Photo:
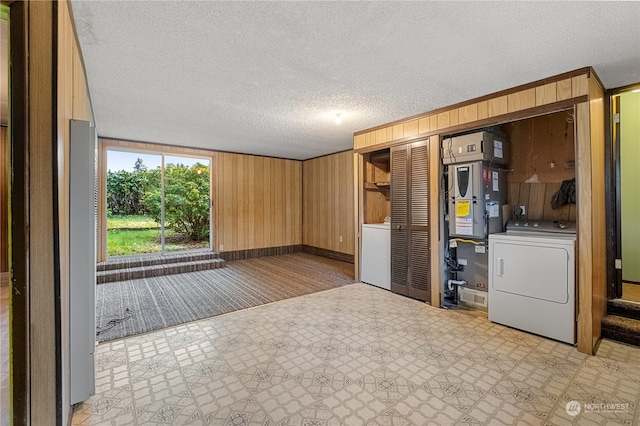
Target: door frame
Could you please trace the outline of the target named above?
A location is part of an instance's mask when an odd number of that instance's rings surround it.
[[[607,235],[611,238],[607,238],[607,298],[612,299],[622,297],[622,268],[616,268],[616,261],[622,258],[621,211],[621,187],[620,150],[620,123],[614,120],[614,114],[620,114],[620,94],[640,90],[640,82],[634,84],[608,90],[606,96],[608,100],[605,104],[605,125],[608,130],[605,135],[605,148],[606,204],[607,208],[606,215],[606,222]]]
[[[99,139],[99,156],[104,157],[99,159],[98,178],[98,182],[105,182],[100,184],[98,190],[100,199],[104,204],[104,208],[99,208],[98,228],[98,245],[99,261],[104,261],[108,259],[126,258],[165,255],[168,253],[187,253],[207,251],[214,251],[214,206],[213,201],[214,197],[213,174],[214,160],[213,156],[191,154],[175,153],[170,150],[136,147],[103,146]],[[172,252],[166,252],[165,247],[164,206],[164,202],[162,207],[161,240],[161,252],[128,255],[116,256],[107,256],[108,245],[107,226],[107,201],[106,197],[107,193],[108,151],[114,151],[145,154],[152,155],[157,155],[161,157],[161,187],[162,197],[164,201],[165,181],[165,157],[181,157],[197,159],[208,160],[209,164],[209,248],[183,250]]]

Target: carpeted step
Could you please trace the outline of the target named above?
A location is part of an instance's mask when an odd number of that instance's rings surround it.
[[[638,346],[640,346],[640,320],[616,315],[606,315],[602,321],[601,328],[602,337],[621,342]]]
[[[151,256],[144,256],[123,258],[113,259],[98,263],[96,268],[97,272],[102,271],[160,265],[174,263],[189,262],[213,259],[220,259],[219,252],[207,251],[202,252],[186,253],[179,253]]]
[[[607,300],[607,314],[611,315],[615,315],[640,320],[640,303],[619,299]]]
[[[101,284],[110,282],[131,280],[136,279],[192,272],[218,268],[223,267],[225,263],[224,259],[215,258],[211,259],[154,265],[102,271],[97,271],[97,283]]]

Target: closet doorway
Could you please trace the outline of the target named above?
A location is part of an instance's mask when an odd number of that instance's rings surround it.
[[[618,242],[617,259],[621,259],[621,272],[618,276],[616,287],[616,295],[622,299],[640,303],[640,223],[638,219],[640,215],[640,194],[637,189],[640,184],[640,170],[637,166],[640,162],[640,85],[635,85],[612,97],[614,140],[619,150],[616,160],[616,168],[618,172],[616,193],[618,210],[617,217]]]

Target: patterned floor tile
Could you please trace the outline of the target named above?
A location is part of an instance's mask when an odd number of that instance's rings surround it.
[[[319,358],[325,361],[337,358],[350,352],[354,351],[354,348],[349,344],[332,337],[332,338],[325,339],[311,344],[306,347],[309,351]]]
[[[251,397],[251,393],[247,390],[237,376],[232,374],[216,380],[206,381],[201,381],[198,387],[190,389],[196,405],[202,413],[207,425],[207,418],[214,418],[215,414],[224,410],[241,401]]]
[[[247,398],[231,405],[205,415],[203,418],[205,425],[218,426],[264,426],[273,425],[274,423],[270,416],[265,411],[253,398]]]
[[[418,359],[430,365],[442,368],[445,368],[459,362],[462,357],[456,353],[443,349],[436,344],[426,344],[410,351],[409,354]]]
[[[334,367],[327,365],[321,365],[317,367],[299,374],[295,377],[295,381],[305,388],[315,399],[320,400],[351,384],[353,381]]]
[[[379,369],[356,380],[355,383],[389,406],[392,406],[418,388],[416,384],[386,369]]]
[[[72,425],[83,425],[96,424],[110,421],[112,419],[116,419],[124,425],[129,424],[135,424],[136,415],[133,400],[133,392],[129,389],[116,389],[106,391],[77,406],[74,412]]]
[[[171,424],[301,426],[324,425],[484,425],[639,424],[640,349],[603,341],[596,358],[577,353],[575,347],[489,322],[483,313],[442,310],[368,285],[356,284],[223,316],[99,345],[96,351],[96,395],[75,408],[72,425],[112,425]],[[580,404],[581,413],[567,412],[567,404]]]
[[[486,392],[482,389],[457,377],[444,373],[442,373],[435,376],[420,387],[432,395],[452,406],[462,413],[466,413],[476,402],[483,398]]]
[[[504,420],[513,418],[514,421],[542,421],[553,408],[558,400],[558,397],[541,389],[530,386],[528,383],[509,379],[505,379],[497,384],[477,406],[487,407],[485,411],[489,410],[489,405],[493,406],[495,417]],[[473,411],[469,414],[473,415]]]
[[[202,362],[194,363],[180,368],[187,385],[192,392],[201,387],[213,381],[217,381],[233,374],[232,370],[222,357],[214,357]]]
[[[603,339],[598,349],[596,356],[613,360],[620,362],[639,365],[640,363],[640,353],[637,349],[637,347],[618,342],[612,341],[607,339]]]
[[[315,402],[315,398],[307,390],[292,379],[289,379],[269,387],[254,395],[254,399],[264,408],[274,422],[278,423],[283,421]]]
[[[245,369],[237,374],[237,375],[245,387],[250,393],[254,394],[273,387],[281,383],[290,379],[291,375],[278,364],[274,361],[267,361],[269,362],[260,363]]]
[[[388,409],[383,412],[375,418],[368,422],[366,426],[412,426],[416,425],[412,421],[401,415],[393,409]]]
[[[340,426],[344,424],[332,413],[332,411],[322,404],[318,402],[314,402],[313,404],[292,415],[283,422],[280,422],[285,426]]]
[[[361,424],[365,424],[376,417],[387,408],[387,405],[365,390],[357,384],[353,383],[344,387],[332,395],[323,400],[323,404],[327,406],[343,423],[356,425]]]
[[[298,347],[298,348],[290,352],[276,356],[274,360],[291,375],[295,376],[319,366],[325,362],[305,347]]]
[[[176,359],[171,352],[166,352],[155,356],[144,358],[131,363],[129,367],[129,373],[131,378],[131,382],[134,386],[138,382],[172,372],[179,371],[179,366]]]
[[[452,425],[460,418],[462,413],[454,407],[423,389],[419,388],[418,389],[396,404],[394,410],[400,415],[416,425]]]

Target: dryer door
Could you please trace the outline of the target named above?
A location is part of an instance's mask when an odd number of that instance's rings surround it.
[[[523,239],[522,241],[496,241],[492,246],[491,260],[492,264],[490,283],[493,291],[501,292],[562,304],[569,303],[569,290],[568,285],[570,277],[569,264],[569,254],[565,246],[541,245]]]

